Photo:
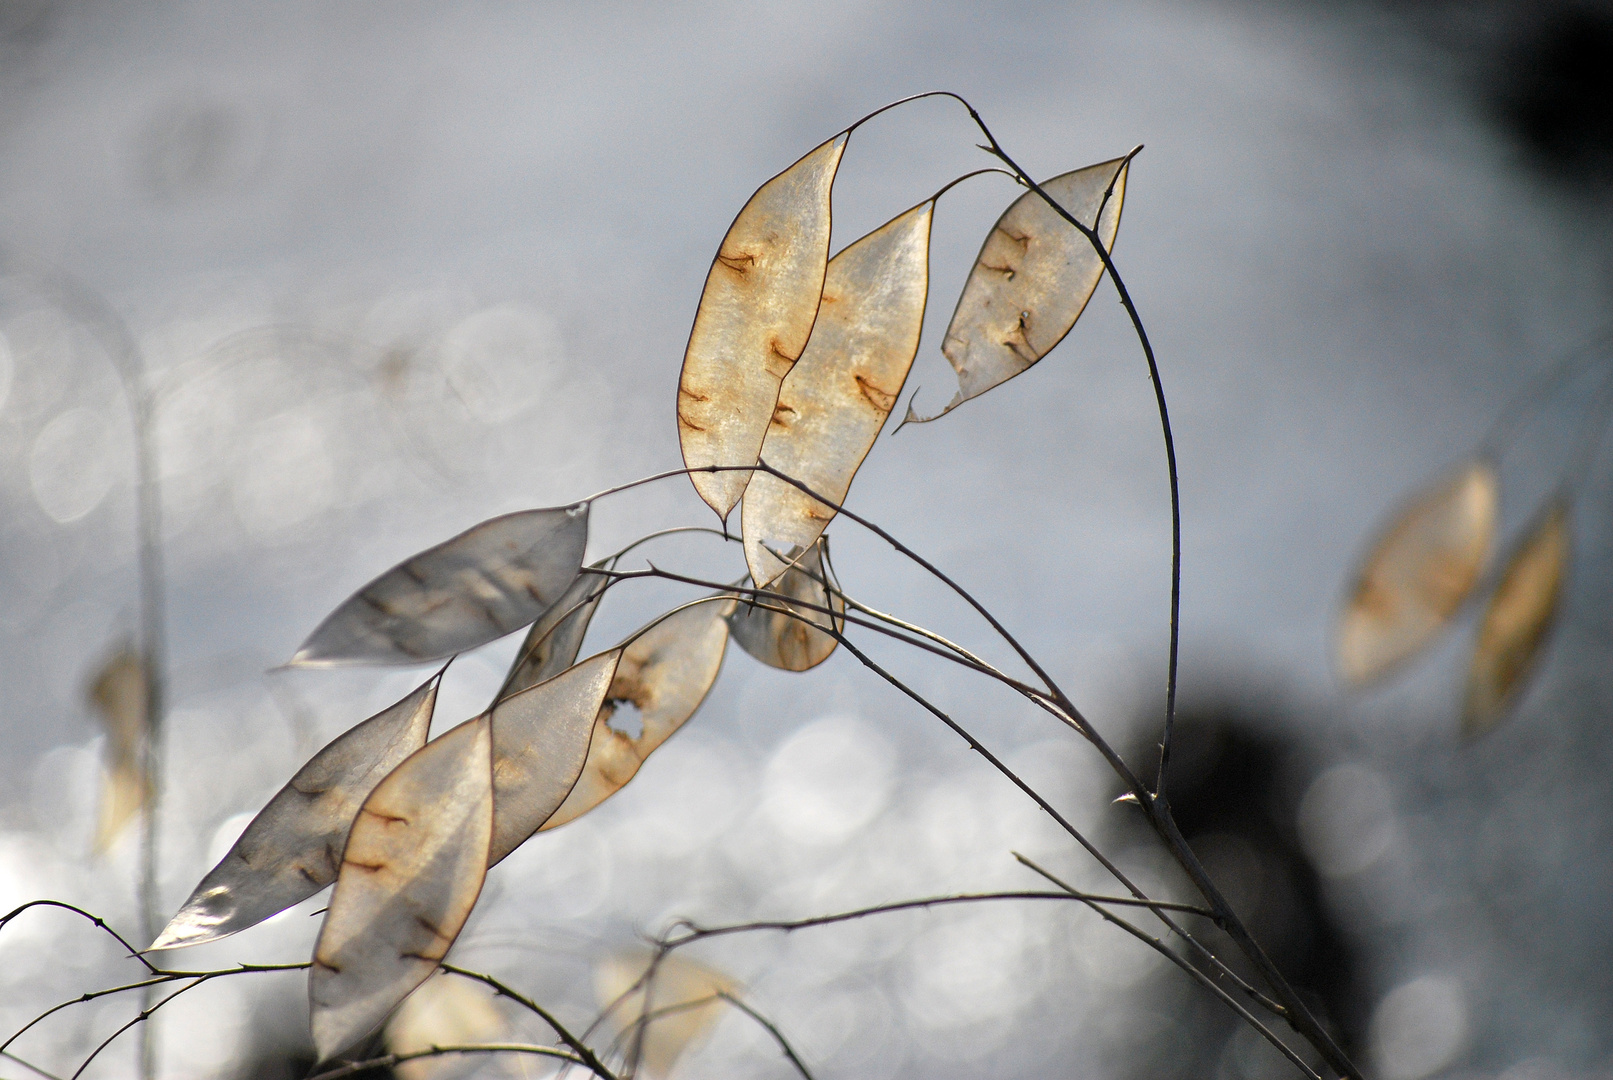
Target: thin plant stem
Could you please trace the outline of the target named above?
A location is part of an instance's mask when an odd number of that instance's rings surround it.
[[[1286,1010],[1239,976],[1196,938],[1177,931],[1184,941],[1215,967],[1222,974],[1228,978],[1243,992],[1259,1005],[1278,1016],[1286,1016]],[[1026,867],[1062,889],[1071,897],[1085,901],[1089,898],[1032,860],[1017,852],[1013,852],[1014,858]],[[1205,916],[1220,924],[1214,913],[1201,908],[1190,908],[1190,913]],[[1176,910],[1189,909],[1189,905],[1178,905]],[[1175,924],[1167,923],[1175,931]]]
[[[595,1054],[584,1041],[576,1036],[551,1013],[531,999],[515,990],[493,976],[445,963],[438,966],[441,970],[460,977],[480,982],[494,990],[500,996],[508,998],[539,1017],[554,1031],[559,1039],[579,1058],[582,1065],[604,1080],[619,1080],[616,1076]]]
[[[1143,352],[1155,395],[1165,450],[1172,518],[1172,560],[1166,705],[1160,765],[1155,788],[1156,796],[1165,797],[1166,770],[1172,742],[1178,674],[1181,562],[1181,521],[1179,479],[1173,432],[1161,376],[1149,336],[1127,288],[1095,227],[1101,217],[1094,219],[1094,227],[1088,227],[1057,202],[1007,154],[973,106],[965,103],[970,115],[989,142],[988,151],[1008,166],[1025,185],[1086,238],[1102,261],[1128,315]],[[1114,179],[1102,198],[1105,205],[1112,194]],[[1140,145],[1125,156],[1127,164],[1141,149]]]
[[[1296,1066],[1311,1080],[1321,1080],[1320,1076],[1257,1017],[1208,976],[1158,939],[1099,905],[1088,901],[1087,905],[1108,922],[1127,932],[1165,957],[1223,1002]]]
[[[1060,707],[1076,721],[1145,810],[1156,833],[1222,922],[1225,930],[1271,988],[1290,1025],[1315,1048],[1340,1076],[1359,1080],[1361,1072],[1314,1017],[1280,971],[1242,923],[1187,844],[1163,800],[1157,800],[1091,725],[1023,645],[976,599],[941,570],[872,521],[813,491],[810,487],[759,459],[755,466],[743,467],[773,475],[874,533],[947,586],[974,608],[1046,685]],[[859,660],[953,728],[1058,821],[1111,874],[1137,896],[1142,895],[1107,857],[957,724],[952,719],[867,657],[840,634],[835,635]],[[722,471],[741,467],[710,466],[659,474],[653,479],[697,471]],[[1103,258],[1124,297],[1124,285],[1104,251]],[[1077,228],[1083,226],[1055,205]]]
[[[537,1056],[563,1061],[569,1064],[585,1064],[582,1059],[572,1052],[558,1048],[533,1044],[511,1043],[483,1043],[474,1044],[433,1045],[428,1049],[402,1053],[391,1053],[359,1061],[346,1062],[336,1067],[311,1074],[306,1080],[335,1080],[372,1069],[390,1069],[405,1062],[438,1056],[506,1053]]]
[[[84,909],[69,903],[55,900],[36,900],[22,904],[0,918],[0,930],[21,914],[34,908],[47,907],[62,909],[79,915],[107,933],[126,949],[129,955],[154,973],[160,970],[137,950],[120,934],[106,923],[104,919]]]
[[[1035,658],[981,602],[938,567],[899,540],[878,524],[816,492],[799,480],[759,460],[753,471],[764,472],[792,486],[876,535],[950,589],[974,609],[1021,658],[1047,689],[1059,706],[1082,731],[1105,758],[1111,767],[1140,799],[1152,797],[1124,760],[1107,743]]]
[[[765,589],[722,583],[665,570],[650,564],[647,569],[632,571],[591,570],[614,581],[655,578],[737,594],[749,605],[800,619],[808,625],[828,633],[828,628],[810,619],[802,618],[800,610],[829,616],[837,621],[861,626],[999,681],[1021,693],[1035,696],[1038,691],[1014,679],[985,662],[930,643],[882,624],[883,620],[865,619],[837,611],[831,607]],[[705,602],[711,598],[702,598],[691,603]]]
[[[144,795],[137,895],[144,939],[154,939],[160,919],[158,889],[158,818],[161,799],[163,725],[166,691],[165,579],[161,545],[161,492],[153,420],[154,401],[147,388],[144,361],[135,339],[116,312],[95,292],[60,270],[13,258],[49,297],[86,326],[105,351],[118,379],[131,425],[135,451],[137,570],[139,601],[139,649],[144,686],[145,729],[141,744],[141,773]],[[155,1074],[156,1050],[151,1033],[142,1031],[140,1077],[149,1080]]]
[[[1227,921],[1226,930],[1272,988],[1296,1031],[1316,1048],[1331,1067],[1350,1080],[1360,1080],[1360,1071],[1311,1013],[1233,911],[1181,835],[1164,798],[1157,798],[1130,775],[1130,769],[1094,731],[1090,737],[1146,809],[1155,831],[1213,909]],[[1167,677],[1167,705],[1160,767],[1156,787],[1161,795],[1173,732],[1178,658],[1181,563],[1179,484],[1173,437],[1163,386],[1151,342],[1127,287],[1101,237],[1049,196],[1001,146],[978,111],[960,95],[946,94],[961,102],[989,143],[982,147],[1012,169],[1024,184],[1089,241],[1113,283],[1142,348],[1154,387],[1165,444],[1172,505],[1173,543],[1169,663]],[[878,529],[842,509],[851,519],[871,528],[948,585],[975,608],[1061,700],[1059,705],[1074,708],[1042,669],[985,608],[934,567]],[[814,494],[807,487],[758,461],[758,467],[833,507],[833,503]]]
[[[716,996],[725,1001],[749,1017],[765,1030],[774,1040],[780,1049],[804,1080],[814,1080],[809,1070],[783,1034],[774,1023],[738,997],[726,991],[719,991]]]
[[[792,920],[757,921],[705,928],[688,920],[678,920],[657,943],[670,951],[709,938],[738,934],[770,931],[792,933],[798,930],[828,926],[878,915],[958,905],[1008,901],[1076,901],[1184,912],[1211,918],[1214,914],[1203,908],[1171,902],[1085,893],[1061,888],[1061,891],[1009,891],[988,893],[954,894],[892,902],[825,915]]]
[[[209,980],[204,977],[194,980],[165,997],[140,1010],[136,1016],[118,1028],[93,1050],[72,1074],[69,1080],[76,1080],[87,1070],[91,1063],[119,1037],[130,1029],[138,1025],[148,1027],[147,1021],[160,1009],[174,999]],[[142,1068],[146,1064],[142,1058]]]
[[[0,1056],[13,1062],[48,1080],[64,1080],[64,1079],[21,1057],[8,1051],[0,1051]]]

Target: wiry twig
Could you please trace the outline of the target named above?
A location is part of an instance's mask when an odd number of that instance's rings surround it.
[[[573,1052],[557,1048],[533,1044],[513,1043],[479,1043],[470,1044],[433,1045],[429,1049],[407,1052],[391,1053],[359,1061],[346,1062],[336,1067],[311,1074],[306,1080],[334,1080],[372,1069],[390,1069],[408,1061],[448,1055],[506,1053],[539,1056],[581,1065],[587,1064]]]
[[[973,106],[959,98],[988,141],[986,150],[1010,168],[1024,185],[1087,239],[1102,262],[1129,317],[1145,358],[1156,399],[1165,450],[1171,506],[1172,530],[1172,552],[1168,663],[1164,733],[1160,766],[1155,791],[1163,796],[1174,722],[1178,668],[1181,569],[1181,522],[1179,480],[1173,434],[1162,379],[1148,334],[1129,292],[1096,228],[1121,170],[1117,170],[1104,194],[1100,209],[1092,227],[1087,226],[1056,201],[1007,154]],[[1139,146],[1126,155],[1122,168],[1141,150]]]
[[[9,1051],[0,1051],[0,1056],[5,1058],[19,1065],[48,1080],[65,1080],[57,1075]]]
[[[603,1080],[617,1080],[616,1076],[583,1041],[576,1036],[550,1012],[528,997],[515,990],[493,976],[445,963],[440,965],[440,970],[468,979],[480,982],[494,990],[498,995],[509,999],[541,1018],[579,1059],[579,1063],[588,1068]]]
[[[154,968],[152,978],[85,993],[50,1007],[13,1033],[0,1046],[0,1053],[4,1051],[29,1030],[55,1013],[73,1005],[81,1004],[104,997],[133,990],[146,990],[171,982],[189,980],[205,980],[239,974],[305,970],[311,965],[307,962],[269,965],[239,965],[235,967],[202,971],[173,971]]]
[[[1311,1080],[1321,1080],[1320,1076],[1257,1017],[1207,975],[1156,938],[1096,903],[1083,901],[1108,922],[1124,930],[1153,949],[1214,994],[1302,1071]]]
[[[759,1024],[775,1041],[782,1052],[805,1080],[813,1080],[811,1073],[789,1042],[775,1024],[741,999],[727,991],[719,991],[717,996],[726,1001]]]
[[[876,535],[950,589],[974,609],[1021,658],[1046,688],[1048,693],[1074,724],[1093,744],[1111,767],[1140,799],[1151,799],[1152,795],[1121,757],[1101,736],[1042,666],[982,603],[938,567],[899,540],[878,524],[815,491],[801,481],[759,460],[754,469],[774,477],[804,493]]]
[[[53,907],[77,914],[89,921],[96,927],[103,930],[125,948],[130,956],[142,964],[150,971],[154,973],[159,970],[137,950],[121,935],[106,923],[104,919],[86,910],[66,902],[45,899],[30,901],[19,906],[0,918],[0,931],[15,918],[31,909],[39,907]]]
[[[658,567],[652,563],[642,570],[620,571],[592,568],[587,572],[608,578],[613,582],[649,578],[655,578],[738,595],[749,605],[799,618],[808,625],[828,633],[828,627],[799,615],[803,611],[827,616],[835,620],[866,628],[999,681],[1019,693],[1036,698],[1041,692],[956,647],[937,645],[916,636],[911,636],[880,618],[865,619],[835,610],[831,607],[771,590],[720,582],[679,573]],[[786,605],[797,610],[788,612],[772,605]],[[845,598],[844,594],[830,585],[833,595]]]
[[[1046,685],[1052,698],[1101,753],[1145,811],[1153,828],[1217,915],[1217,920],[1271,987],[1289,1024],[1316,1049],[1342,1077],[1360,1078],[1360,1072],[1311,1013],[1239,919],[1181,835],[1164,800],[1156,799],[1031,655],[983,605],[945,573],[875,523],[816,492],[802,482],[759,460],[754,469],[774,476],[872,532],[943,583],[973,607]],[[1044,809],[1118,881],[1137,896],[1142,895],[1117,866],[951,718],[877,664],[830,627],[817,628],[833,635],[864,664],[946,723]],[[665,475],[705,471],[729,471],[728,465],[674,471]],[[1161,912],[1155,913],[1186,940],[1191,936]],[[1119,289],[1124,287],[1105,251],[1104,261]],[[781,604],[803,606],[796,598],[778,597]],[[1084,227],[1054,203],[1056,209],[1080,229]]]
[[[883,914],[975,903],[1003,901],[1076,901],[1176,911],[1213,918],[1213,913],[1191,905],[1131,897],[1121,897],[1084,893],[1065,889],[1058,892],[1034,891],[1009,891],[986,893],[953,894],[892,902],[825,915],[789,920],[755,921],[706,928],[689,920],[677,920],[656,944],[670,951],[707,938],[762,931],[792,932],[803,929],[821,927]]]
[[[1278,1016],[1286,1016],[1286,1010],[1243,979],[1197,939],[1189,935],[1181,933],[1174,923],[1167,922],[1169,926],[1188,944],[1256,1003]],[[1014,858],[1024,866],[1056,885],[1072,898],[1088,901],[1088,897],[1019,852],[1012,852]],[[1175,910],[1188,910],[1192,913],[1207,917],[1219,923],[1215,914],[1204,909],[1191,909],[1189,905],[1176,905]]]

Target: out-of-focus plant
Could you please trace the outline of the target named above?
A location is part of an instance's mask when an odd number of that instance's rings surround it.
[[[306,968],[319,1078],[472,1054],[528,1055],[561,1061],[607,1080],[665,1072],[722,1008],[734,1008],[762,1026],[797,1070],[811,1073],[778,1024],[754,1010],[735,981],[679,952],[716,936],[807,929],[922,907],[1013,902],[1076,902],[1166,957],[1275,1046],[1305,1076],[1361,1074],[1249,932],[1178,830],[1166,788],[1175,710],[1180,541],[1176,461],[1165,396],[1149,337],[1112,257],[1134,152],[1038,182],[1004,150],[972,105],[948,93],[965,107],[1002,172],[1026,189],[993,225],[969,274],[942,344],[959,389],[940,412],[922,417],[909,400],[903,424],[932,422],[1040,362],[1069,332],[1106,274],[1130,317],[1158,400],[1172,508],[1170,644],[1157,775],[1141,776],[991,610],[920,553],[844,502],[854,477],[902,394],[927,308],[930,224],[948,185],[830,257],[831,192],[853,133],[901,100],[854,123],[760,187],[738,214],[713,259],[691,332],[675,397],[683,466],[561,505],[489,519],[380,575],[331,612],[289,661],[296,666],[439,663],[529,626],[504,685],[482,713],[427,742],[440,674],[317,752],[273,798],[143,954],[142,978],[77,1000],[170,985],[174,992],[129,1020],[132,1028],[173,997],[216,978]],[[444,962],[495,865],[529,839],[587,813],[630,782],[645,759],[692,717],[715,682],[730,638],[764,665],[807,672],[840,647],[966,741],[1115,878],[1118,896],[1086,893],[1020,856],[1049,889],[926,897],[795,921],[712,926],[680,921],[643,958],[601,958],[602,1015],[579,1032],[506,982]],[[1154,898],[959,721],[865,651],[865,635],[878,634],[1010,689],[1091,746],[1123,782],[1128,803],[1200,894],[1195,904]],[[1017,657],[1022,671],[1003,670],[969,647],[857,600],[838,584],[825,529],[839,516],[868,531],[965,602]],[[335,883],[311,961],[213,970],[172,969],[150,957],[242,930]],[[723,527],[659,527],[621,551],[585,565],[592,506],[631,488],[687,476]],[[1471,562],[1488,537],[1469,506],[1484,477],[1441,491],[1391,545],[1389,578],[1431,546]],[[555,1031],[555,1045],[495,1042],[496,1024],[471,1006],[452,1006],[469,1019],[435,1025],[423,1018],[445,991],[442,973],[485,986],[539,1017]],[[695,594],[612,646],[578,661],[595,607],[646,579],[683,583]],[[628,559],[636,547],[668,533],[694,531],[741,545],[746,574],[736,583]],[[1427,637],[1464,587],[1460,581],[1422,598],[1391,646],[1362,645],[1364,667],[1387,665]],[[1222,930],[1255,978],[1243,979],[1191,927]],[[1557,548],[1542,540],[1511,591],[1528,593]],[[386,1054],[355,1061],[374,1033],[386,1027]]]
[[[1470,601],[1486,593],[1469,657],[1460,721],[1462,736],[1472,740],[1493,730],[1513,712],[1541,661],[1560,612],[1571,560],[1573,507],[1604,437],[1603,420],[1613,385],[1604,379],[1587,396],[1587,414],[1574,434],[1572,450],[1551,491],[1537,501],[1506,553],[1493,567],[1501,507],[1500,465],[1528,420],[1537,420],[1551,394],[1571,385],[1605,355],[1605,337],[1544,372],[1508,405],[1470,457],[1411,497],[1380,533],[1358,570],[1340,614],[1336,637],[1336,662],[1341,676],[1351,687],[1364,688],[1384,681],[1434,643]]]

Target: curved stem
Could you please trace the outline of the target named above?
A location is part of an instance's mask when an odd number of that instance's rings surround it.
[[[390,1069],[405,1062],[438,1056],[505,1053],[538,1056],[580,1065],[587,1064],[572,1052],[553,1047],[516,1043],[486,1043],[475,1044],[434,1045],[424,1050],[402,1053],[393,1053],[358,1061],[348,1062],[334,1068],[311,1074],[306,1080],[333,1080],[371,1070]]]
[[[985,149],[1007,165],[1058,214],[1087,238],[1114,284],[1144,352],[1155,389],[1165,441],[1172,499],[1173,547],[1171,638],[1167,693],[1167,711],[1156,798],[1145,798],[1146,792],[1133,791],[1146,808],[1154,828],[1212,908],[1228,919],[1227,932],[1261,973],[1287,1011],[1289,1023],[1320,1052],[1329,1065],[1345,1077],[1359,1078],[1362,1074],[1294,992],[1291,986],[1236,916],[1180,834],[1163,795],[1174,717],[1180,589],[1180,505],[1174,446],[1163,389],[1151,343],[1126,286],[1100,236],[1056,202],[1004,151],[978,112],[966,103],[969,113],[990,144]]]
[[[105,931],[127,950],[131,957],[137,960],[151,972],[155,973],[159,970],[137,950],[121,935],[107,924],[104,919],[84,909],[69,903],[55,900],[36,900],[22,904],[0,918],[0,930],[18,916],[31,909],[38,907],[53,907],[77,914],[88,920],[95,926]]]
[[[1064,888],[1059,892],[1039,891],[1013,891],[949,895],[912,899],[795,920],[760,921],[704,928],[685,919],[674,924],[672,931],[682,931],[675,937],[663,937],[658,944],[670,951],[707,938],[762,931],[789,933],[799,930],[821,927],[883,914],[984,902],[1053,900],[1062,902],[1077,901],[1175,911],[1213,918],[1213,914],[1206,909],[1172,902],[1084,893]]]
[[[1172,531],[1172,555],[1166,707],[1160,761],[1154,794],[1164,799],[1168,763],[1172,744],[1177,689],[1181,571],[1181,521],[1179,479],[1173,432],[1161,376],[1148,334],[1128,290],[1099,234],[1079,220],[1049,195],[1002,148],[977,111],[966,103],[969,113],[989,142],[988,151],[1008,165],[1025,185],[1086,238],[1098,255],[1115,287],[1143,351],[1155,395],[1165,450],[1171,505]],[[1138,146],[1128,154],[1116,177],[1124,167],[1142,149]],[[1103,197],[1105,204],[1113,191],[1113,178]]]
[[[752,1019],[769,1034],[789,1061],[804,1080],[813,1080],[812,1075],[789,1042],[775,1024],[737,996],[727,991],[718,991],[716,996],[725,1001]]]
[[[141,772],[145,795],[140,848],[140,875],[137,892],[144,941],[153,941],[161,925],[158,890],[158,818],[161,800],[163,722],[166,692],[165,578],[161,547],[161,501],[159,471],[153,428],[154,401],[145,384],[145,365],[136,341],[114,309],[88,287],[54,268],[32,265],[26,270],[63,309],[83,323],[99,341],[119,379],[132,428],[136,473],[137,574],[139,585],[139,647],[144,688],[145,727],[141,747]],[[142,1030],[140,1076],[148,1080],[155,1074],[156,1050],[150,1028]]]
[[[582,1064],[603,1080],[618,1080],[615,1075],[582,1040],[573,1034],[552,1014],[534,1001],[492,976],[444,963],[439,965],[441,970],[461,977],[480,982],[494,990],[498,995],[508,998],[539,1017],[553,1030],[563,1043],[575,1053]]]

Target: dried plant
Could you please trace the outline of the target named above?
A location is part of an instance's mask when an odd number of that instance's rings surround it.
[[[1574,352],[1544,372],[1511,401],[1469,458],[1412,498],[1395,514],[1362,563],[1339,617],[1336,639],[1336,666],[1347,684],[1358,689],[1381,683],[1433,644],[1477,593],[1487,592],[1469,657],[1460,722],[1463,738],[1474,739],[1491,732],[1511,715],[1543,659],[1546,645],[1558,619],[1571,560],[1573,506],[1601,446],[1613,385],[1604,380],[1587,397],[1586,413],[1572,437],[1570,454],[1550,492],[1538,500],[1498,566],[1492,566],[1502,503],[1500,463],[1529,421],[1540,422],[1549,401],[1604,356],[1605,338]]]
[[[567,505],[498,516],[408,560],[364,585],[320,624],[289,662],[299,667],[440,662],[530,626],[501,690],[482,713],[426,742],[440,674],[318,752],[267,805],[144,954],[142,978],[58,1005],[34,1024],[81,1000],[174,986],[111,1038],[189,989],[220,978],[307,968],[317,1078],[476,1053],[546,1057],[607,1080],[665,1073],[722,1008],[734,1008],[762,1026],[794,1068],[811,1073],[778,1024],[758,1013],[731,978],[678,953],[717,936],[803,930],[922,907],[1023,902],[1077,903],[1164,956],[1225,1004],[1309,1077],[1362,1075],[1242,923],[1176,827],[1166,786],[1174,725],[1181,542],[1175,454],[1163,386],[1146,330],[1112,258],[1134,152],[1037,183],[1004,149],[972,106],[952,94],[967,109],[999,171],[1027,189],[997,220],[979,251],[941,346],[960,383],[956,396],[932,417],[908,407],[903,423],[930,423],[1038,363],[1067,335],[1106,274],[1133,324],[1158,401],[1173,511],[1170,642],[1158,770],[1151,783],[1120,755],[1046,669],[986,607],[940,568],[845,501],[856,472],[898,402],[917,350],[928,293],[929,228],[947,186],[829,258],[832,186],[852,133],[891,104],[833,136],[756,190],[717,248],[694,321],[677,389],[676,417],[685,466],[610,488]],[[946,726],[1025,794],[1117,882],[1119,896],[1084,892],[1021,856],[1044,888],[926,897],[795,921],[709,926],[682,921],[657,939],[647,958],[601,958],[602,1016],[579,1032],[506,982],[444,962],[495,864],[536,835],[585,815],[633,779],[645,759],[691,718],[717,679],[729,638],[764,665],[805,673],[840,648]],[[1190,904],[1154,898],[968,728],[863,649],[868,634],[878,634],[1001,685],[1048,714],[1108,763],[1165,852],[1184,870],[1201,900]],[[1362,679],[1389,669],[1427,641],[1472,587],[1493,531],[1494,479],[1478,465],[1417,502],[1369,561],[1347,618],[1345,669]],[[631,488],[686,477],[718,517],[720,539],[740,544],[747,575],[737,583],[625,559],[630,549],[585,565],[591,507]],[[972,608],[1023,665],[1017,674],[986,661],[982,652],[848,596],[834,572],[825,528],[837,518],[869,531]],[[1473,696],[1485,724],[1529,663],[1553,607],[1566,555],[1564,513],[1554,511],[1513,560],[1489,614]],[[171,969],[148,956],[238,932],[335,882],[311,962],[208,970]],[[483,985],[549,1024],[556,1045],[488,1041],[439,1042],[411,1015],[410,994],[441,994],[442,973]],[[683,583],[697,594],[612,647],[577,661],[596,605],[646,579]],[[1208,919],[1242,955],[1248,981],[1183,922]],[[622,709],[638,710],[637,735],[611,722]],[[362,1053],[391,1016],[384,1055]],[[737,506],[740,535],[726,531]]]

